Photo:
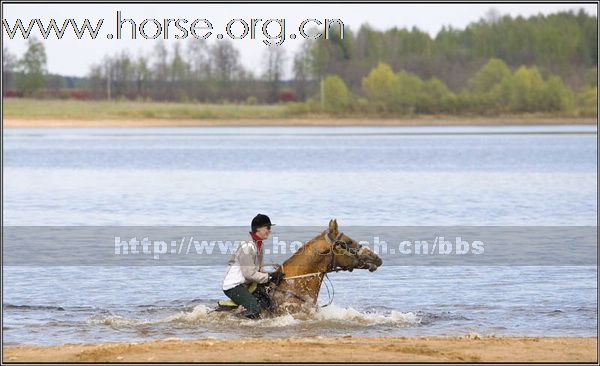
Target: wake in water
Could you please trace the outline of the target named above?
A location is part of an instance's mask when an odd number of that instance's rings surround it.
[[[421,322],[421,318],[412,312],[403,313],[398,311],[372,312],[361,312],[351,307],[343,308],[333,304],[327,307],[306,313],[288,314],[275,317],[266,317],[255,320],[241,318],[232,313],[226,312],[216,312],[211,308],[202,304],[198,304],[190,311],[183,311],[159,319],[134,319],[116,315],[104,316],[93,316],[88,319],[88,323],[108,325],[114,327],[146,325],[162,325],[171,323],[178,326],[185,325],[192,327],[200,325],[210,325],[244,327],[278,328],[282,327],[307,325],[312,327],[323,327],[327,328],[340,326],[347,327],[361,327],[373,325],[387,325],[396,327],[415,326]]]
[[[564,306],[560,308],[543,306],[520,306],[507,309],[497,305],[463,304],[430,306],[420,309],[413,307],[404,311],[381,305],[361,308],[345,307],[335,304],[306,313],[299,313],[255,320],[238,317],[234,312],[216,312],[212,305],[216,300],[185,300],[159,301],[152,304],[99,307],[91,305],[61,306],[54,304],[4,304],[5,320],[3,327],[5,344],[12,345],[27,344],[46,345],[73,343],[124,342],[141,342],[156,339],[194,339],[210,337],[223,338],[269,337],[358,336],[396,336],[461,335],[468,334],[520,336],[559,335],[588,336],[597,332],[596,326],[591,325],[576,332],[572,331],[573,319],[584,319],[586,324],[597,324],[597,309],[592,306]],[[523,322],[533,321],[550,325],[524,330]],[[503,322],[497,321],[499,315],[503,317]]]

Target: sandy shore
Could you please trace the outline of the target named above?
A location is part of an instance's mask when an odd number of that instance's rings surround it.
[[[581,124],[596,124],[596,118],[586,118],[530,117],[525,118],[499,117],[488,118],[482,117],[442,117],[426,116],[412,119],[318,119],[213,119],[202,120],[198,119],[184,120],[164,119],[117,119],[113,120],[95,119],[90,120],[76,119],[19,119],[7,117],[3,121],[3,126],[7,128],[23,128],[84,127],[204,127],[231,126],[374,126],[418,126],[455,125],[558,125]]]
[[[597,338],[569,337],[485,337],[474,336],[458,337],[359,337],[346,336],[340,337],[287,338],[283,339],[259,338],[249,338],[241,340],[214,339],[182,340],[177,339],[139,343],[112,343],[89,345],[66,345],[49,347],[27,346],[5,347],[3,362],[10,362],[168,362],[301,362],[334,362],[403,362],[412,361],[435,362],[570,362],[597,362]]]

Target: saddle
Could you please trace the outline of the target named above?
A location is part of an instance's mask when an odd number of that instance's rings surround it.
[[[267,292],[267,285],[259,285],[256,283],[251,283],[248,287],[248,291],[256,298],[259,304],[262,308],[271,312],[273,309],[273,304],[270,297]],[[218,301],[218,306],[214,311],[229,311],[237,309],[240,306],[230,299]]]

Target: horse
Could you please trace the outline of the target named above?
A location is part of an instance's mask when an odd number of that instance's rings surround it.
[[[372,272],[382,265],[382,259],[367,247],[361,245],[343,233],[339,231],[336,219],[331,219],[327,229],[303,245],[289,258],[280,265],[276,267],[275,271],[284,273],[286,277],[277,285],[270,283],[259,285],[254,293],[261,304],[267,302],[269,312],[274,315],[278,315],[315,309],[317,305],[317,300],[322,283],[327,273],[342,271],[352,271],[356,269],[366,269]],[[219,302],[219,310],[230,310],[238,307],[231,302],[228,309],[224,302]],[[268,297],[265,302],[264,296]]]

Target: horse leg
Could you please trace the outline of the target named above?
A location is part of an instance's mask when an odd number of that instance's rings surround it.
[[[274,311],[274,304],[271,298],[267,292],[267,286],[263,285],[259,285],[253,293],[253,295],[257,300],[261,308],[269,312],[269,313],[273,313]]]

